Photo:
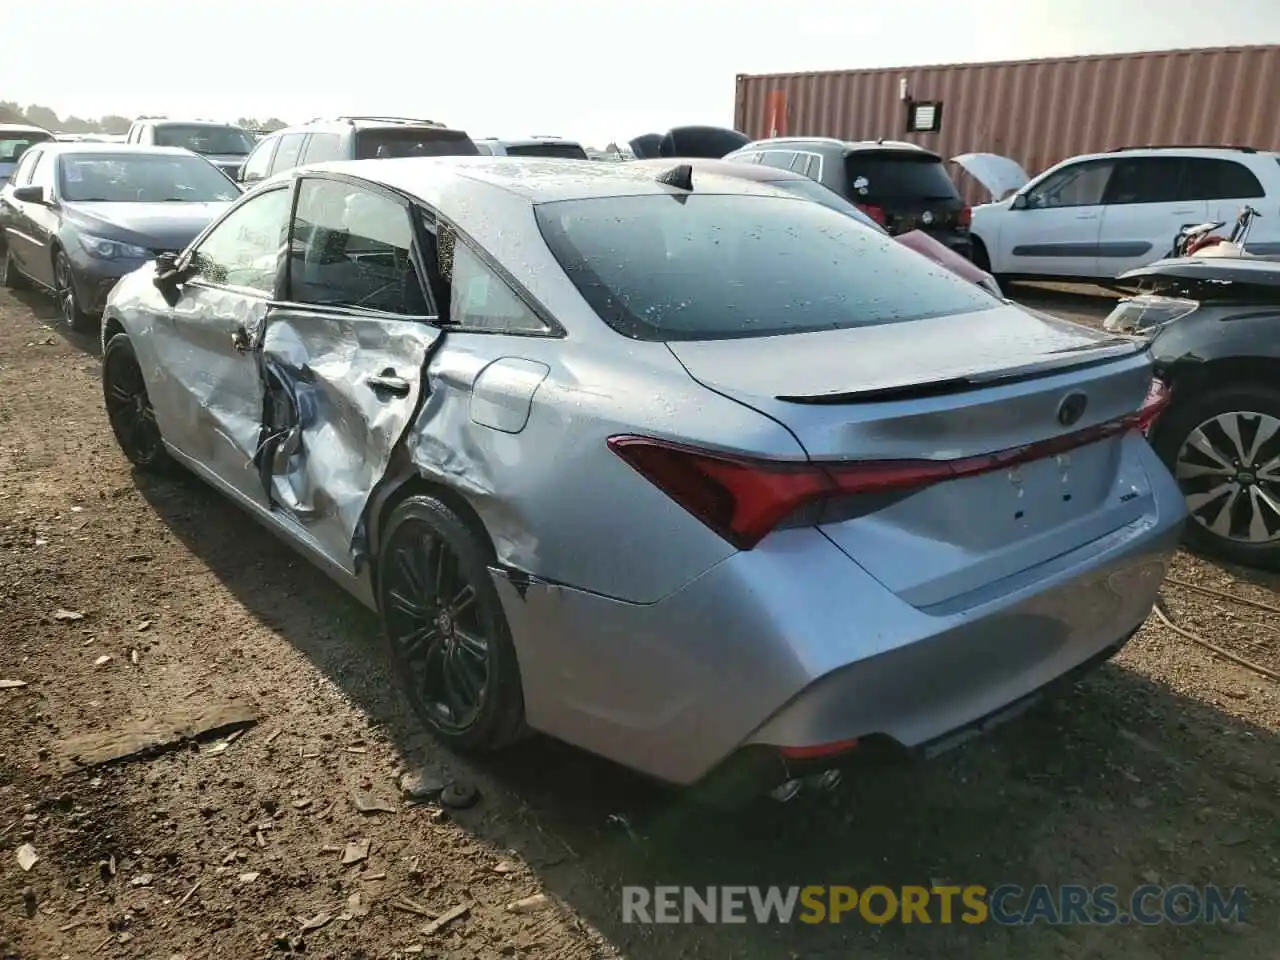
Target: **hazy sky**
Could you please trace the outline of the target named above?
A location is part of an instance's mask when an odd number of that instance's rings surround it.
[[[0,99],[49,105],[63,115],[166,113],[215,118],[276,115],[291,121],[344,113],[383,113],[433,118],[481,135],[561,134],[599,145],[685,122],[732,124],[735,74],[955,62],[1185,47],[1280,42],[1280,0],[799,0],[527,0],[219,0],[207,3],[142,0],[42,0],[5,4],[0,72]]]

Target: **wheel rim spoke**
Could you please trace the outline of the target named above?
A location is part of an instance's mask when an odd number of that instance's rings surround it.
[[[1179,451],[1173,472],[1184,494],[1192,521],[1217,538],[1248,544],[1267,544],[1280,538],[1280,418],[1254,411],[1240,410],[1221,413],[1205,421],[1190,432]]]

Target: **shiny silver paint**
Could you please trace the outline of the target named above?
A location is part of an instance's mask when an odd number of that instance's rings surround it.
[[[493,574],[517,651],[530,726],[671,782],[692,783],[743,744],[812,745],[880,732],[919,746],[1011,703],[1126,638],[1148,614],[1185,516],[1179,489],[1140,436],[1127,434],[1050,461],[937,485],[869,515],[776,531],[749,552],[734,549],[607,449],[606,438],[623,433],[648,435],[730,453],[797,461],[843,457],[954,457],[1000,449],[1053,433],[1057,403],[1074,389],[1090,394],[1081,428],[1137,408],[1149,379],[1149,359],[1132,344],[1006,307],[916,324],[747,340],[668,343],[627,340],[599,321],[553,258],[534,223],[533,204],[557,199],[670,192],[646,172],[588,162],[465,159],[359,161],[295,171],[262,185],[250,197],[308,175],[357,177],[387,187],[448,218],[557,324],[548,335],[470,333],[353,312],[344,316],[194,282],[171,312],[145,268],[123,280],[110,299],[104,337],[122,329],[134,342],[168,449],[304,553],[369,606],[380,509],[403,483],[438,485],[472,508],[495,547]],[[949,396],[859,404],[793,403],[776,399],[1018,368],[1035,375]],[[264,435],[263,378],[287,385],[302,412],[274,446],[268,491],[252,461]],[[404,399],[380,400],[367,382],[390,369],[410,386]],[[787,196],[774,188],[723,177],[716,192]],[[241,328],[251,348],[242,354],[227,346]],[[1100,363],[1067,368],[1082,349]],[[1081,520],[1061,505],[1075,496]]]

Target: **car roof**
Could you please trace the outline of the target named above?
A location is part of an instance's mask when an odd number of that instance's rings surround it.
[[[941,160],[940,155],[917,144],[906,141],[880,139],[876,140],[845,140],[827,137],[784,137],[753,141],[733,152],[774,148],[819,148],[838,149],[844,152],[862,152],[891,151],[896,153],[907,152],[914,152]]]
[[[579,141],[556,136],[535,136],[526,138],[512,138],[490,137],[473,138],[476,143],[494,143],[505,147],[514,146],[536,146],[542,144],[561,144],[577,146],[581,146]]]
[[[694,171],[729,177],[736,177],[756,182],[797,181],[811,179],[803,174],[793,171],[756,163],[702,158],[657,158],[652,159],[629,161],[632,166],[653,171],[654,175],[681,164],[689,164]]]
[[[131,156],[143,155],[158,156],[199,156],[186,148],[130,144],[115,142],[89,141],[54,141],[39,145],[39,149],[55,155],[82,154],[90,155]]]
[[[14,123],[0,123],[0,134],[7,133],[44,133],[52,135],[52,133],[46,129],[32,124]]]
[[[135,123],[146,123],[158,126],[164,126],[168,125],[219,128],[230,128],[241,129],[237,124],[230,122],[222,122],[204,119],[192,119],[170,118],[139,118]]]
[[[516,195],[534,204],[571,200],[647,195],[670,195],[676,189],[656,181],[661,168],[635,163],[604,163],[588,160],[511,157],[447,157],[380,159],[332,162],[299,168],[290,173],[303,174],[309,171],[341,173],[387,186],[404,193],[421,196],[438,190],[443,181],[464,182],[478,189],[490,189]],[[788,196],[785,191],[749,181],[737,175],[714,175],[709,183],[695,185],[695,193]],[[680,166],[682,161],[670,160],[668,168]]]

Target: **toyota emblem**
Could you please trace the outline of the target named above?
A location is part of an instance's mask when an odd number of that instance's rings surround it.
[[[934,220],[934,216],[932,212],[928,211],[924,211],[921,217],[922,222],[926,225],[932,224]]]
[[[1084,394],[1076,392],[1067,395],[1060,403],[1057,410],[1057,420],[1061,426],[1070,427],[1080,421],[1087,407],[1088,400]]]

